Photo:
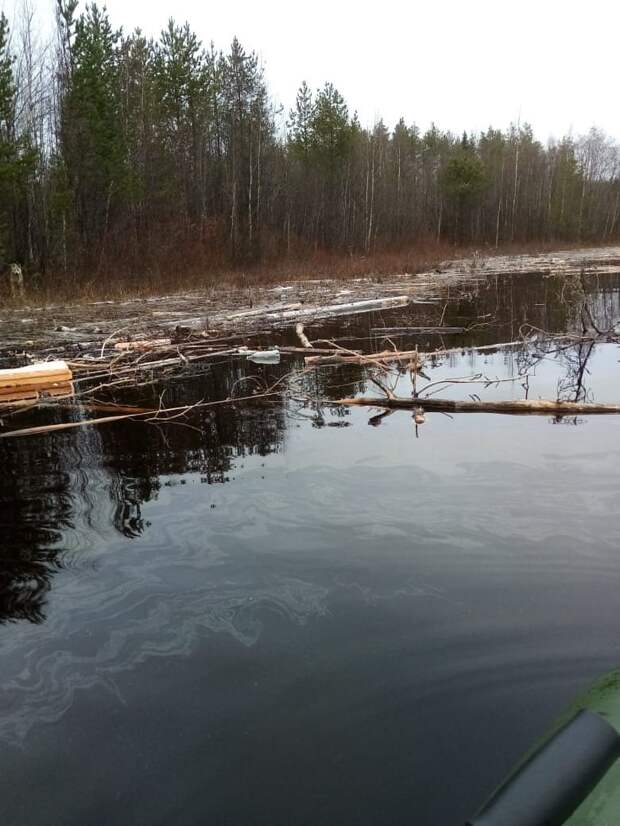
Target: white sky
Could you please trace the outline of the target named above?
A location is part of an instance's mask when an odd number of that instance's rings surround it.
[[[538,137],[584,132],[595,124],[620,140],[620,0],[442,0],[387,0],[371,3],[366,0],[313,0],[307,3],[281,0],[238,0],[231,2],[196,0],[106,0],[112,23],[127,30],[140,26],[147,35],[157,35],[171,15],[180,23],[187,19],[206,45],[213,40],[217,48],[226,49],[235,33],[245,47],[259,52],[272,96],[289,111],[300,83],[304,78],[313,89],[330,79],[344,95],[351,112],[357,109],[362,123],[369,126],[381,115],[390,127],[402,116],[424,128],[434,121],[442,128],[456,131],[485,129],[489,124],[502,128],[519,118],[532,124]],[[54,0],[30,0],[42,15],[50,17]],[[3,0],[7,13],[16,0]]]

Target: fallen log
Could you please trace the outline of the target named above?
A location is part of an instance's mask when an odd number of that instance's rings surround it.
[[[19,368],[0,370],[0,392],[6,392],[14,390],[25,390],[23,391],[42,389],[48,386],[70,383],[73,377],[72,373],[65,361],[58,361],[42,362]]]
[[[0,409],[7,407],[20,406],[26,404],[34,404],[39,400],[40,394],[36,391],[14,391],[4,394],[0,394]]]
[[[332,402],[336,405],[379,407],[394,409],[415,410],[419,408],[431,412],[460,412],[514,414],[565,415],[602,414],[620,414],[620,404],[566,402],[540,399],[536,400],[505,400],[495,401],[457,400],[419,397],[407,398],[395,397],[391,398],[387,397],[367,397],[345,398]]]
[[[165,347],[170,347],[172,343],[170,338],[161,338],[163,339],[139,340],[118,342],[114,345],[114,349],[121,352],[134,352],[132,351],[144,352]]]
[[[350,354],[344,355],[318,356],[310,356],[305,358],[305,363],[310,366],[351,364],[362,365],[374,363],[379,363],[384,364],[393,362],[408,361],[420,355],[417,350],[401,351],[388,350],[377,353],[357,355]]]
[[[34,405],[54,399],[58,400],[72,398],[74,395],[74,386],[71,382],[66,384],[61,383],[41,389],[23,389],[23,388],[0,392],[0,409],[10,407],[15,407],[27,405]]]
[[[12,386],[8,386],[0,387],[0,398],[17,393],[34,393],[46,391],[51,392],[59,388],[65,388],[73,383],[64,379],[53,380],[49,380],[34,381],[28,384],[22,383]]]
[[[305,306],[297,310],[290,310],[282,312],[266,314],[265,319],[273,322],[291,320],[298,318],[316,318],[363,313],[378,310],[405,306],[410,303],[410,297],[406,295],[399,295],[390,297],[367,299],[351,302],[309,306]]]
[[[309,348],[294,346],[279,346],[278,348],[281,354],[289,354],[334,355],[341,354],[342,350],[336,347],[328,348],[321,348],[312,346]],[[350,351],[361,355],[361,351]]]

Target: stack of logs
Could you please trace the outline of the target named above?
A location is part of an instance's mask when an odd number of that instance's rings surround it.
[[[0,370],[0,404],[24,404],[35,403],[43,397],[48,396],[58,399],[72,396],[74,392],[72,372],[65,361],[57,361],[41,362],[19,368]]]

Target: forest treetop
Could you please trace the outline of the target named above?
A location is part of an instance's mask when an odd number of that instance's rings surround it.
[[[74,278],[138,279],[144,274],[197,272],[303,255],[323,249],[351,254],[401,248],[432,239],[497,246],[507,242],[578,241],[612,242],[620,235],[620,146],[599,130],[541,143],[527,124],[457,136],[434,125],[423,131],[401,119],[392,129],[380,120],[371,129],[362,125],[331,82],[314,91],[303,82],[288,116],[275,108],[258,58],[235,39],[225,53],[204,45],[189,24],[169,23],[158,39],[147,39],[139,30],[128,34],[116,29],[105,10],[93,3],[80,10],[76,0],[57,0],[54,45],[39,46],[32,13],[10,25],[4,14],[0,18],[0,267],[15,262],[47,279]]]

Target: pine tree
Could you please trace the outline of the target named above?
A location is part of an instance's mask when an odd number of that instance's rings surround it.
[[[344,216],[341,210],[344,188],[346,184],[348,162],[351,148],[351,131],[346,102],[338,90],[330,83],[326,83],[323,88],[317,91],[310,123],[310,140],[312,161],[320,186],[316,238],[321,243],[333,247],[344,235],[343,228]]]
[[[118,43],[121,33],[113,30],[106,12],[91,4],[76,21],[73,32],[69,28],[69,73],[61,106],[61,151],[69,182],[78,234],[85,248],[97,253],[97,258],[101,260],[114,206],[123,198],[125,183],[125,156],[121,117]]]
[[[467,214],[475,204],[484,190],[487,183],[484,166],[482,162],[472,149],[466,135],[464,135],[458,153],[448,161],[443,176],[442,183],[444,191],[455,207],[455,240],[464,241],[466,230],[465,225]],[[469,232],[471,238],[474,232]]]
[[[202,206],[202,193],[204,189],[203,164],[203,145],[206,135],[204,103],[209,81],[205,71],[205,60],[201,43],[187,23],[180,27],[171,19],[162,34],[155,54],[155,86],[158,105],[158,139],[160,143],[161,160],[167,175],[166,195],[177,210],[180,206],[191,221],[195,221],[200,217]]]
[[[288,126],[288,134],[289,148],[293,155],[302,160],[307,160],[311,148],[312,134],[312,124],[314,113],[314,106],[311,91],[306,82],[303,81],[296,95],[295,109],[290,110]]]
[[[350,147],[350,131],[347,105],[339,91],[331,83],[327,83],[317,93],[310,123],[311,139],[312,147],[322,165],[329,170],[333,170],[337,168],[339,162],[345,158]]]
[[[26,259],[25,241],[20,223],[20,215],[26,207],[27,183],[36,166],[36,153],[27,134],[18,135],[16,119],[16,88],[14,74],[14,55],[10,52],[9,39],[10,34],[8,20],[4,14],[0,12],[0,263],[6,264],[17,259],[23,263]]]
[[[265,153],[273,138],[273,122],[270,116],[267,91],[262,70],[255,53],[247,53],[235,37],[229,54],[221,59],[222,102],[224,113],[225,144],[228,157],[229,233],[230,249],[233,260],[255,258],[258,254],[261,235],[261,203],[262,197]]]

